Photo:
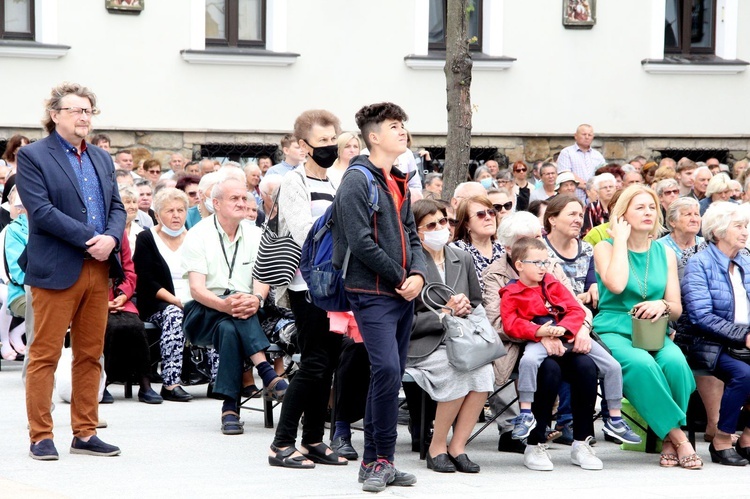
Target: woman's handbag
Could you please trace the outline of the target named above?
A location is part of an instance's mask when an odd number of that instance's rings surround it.
[[[658,351],[664,346],[669,318],[666,313],[653,323],[651,319],[638,319],[631,310],[632,330],[632,343],[634,347],[650,351]]]
[[[477,306],[467,317],[456,317],[451,309],[450,315],[442,312],[443,305],[438,304],[433,298],[429,296],[429,292],[438,289],[443,289],[451,295],[457,294],[452,288],[442,283],[429,283],[424,286],[421,295],[422,301],[433,312],[438,315],[444,330],[444,336],[443,341],[446,347],[449,364],[458,371],[467,372],[486,365],[497,359],[506,355],[506,351],[498,335],[487,318],[481,305]]]
[[[253,279],[271,286],[287,286],[292,281],[300,262],[301,248],[290,235],[279,236],[268,228],[270,217],[276,207],[280,192],[280,188],[272,207],[262,227],[262,234],[256,259],[254,265],[252,275]]]

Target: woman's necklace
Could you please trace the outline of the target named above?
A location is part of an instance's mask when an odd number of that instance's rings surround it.
[[[305,170],[306,172],[308,177],[310,177],[320,181],[325,181],[326,177],[324,173],[324,176],[322,178],[313,174],[307,166],[306,165]]]
[[[636,271],[633,265],[630,254],[630,250],[628,250],[628,261],[631,272],[635,278],[639,288],[642,298],[645,300],[647,296],[648,276],[649,265],[650,259],[650,254],[651,244],[649,243],[647,254],[645,270],[643,281],[640,280]]]

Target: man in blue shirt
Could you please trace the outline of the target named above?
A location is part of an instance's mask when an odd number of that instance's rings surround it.
[[[282,176],[296,168],[306,157],[306,153],[302,150],[296,137],[288,134],[283,137],[280,143],[284,156],[284,160],[270,168],[264,175],[271,175],[278,174]]]

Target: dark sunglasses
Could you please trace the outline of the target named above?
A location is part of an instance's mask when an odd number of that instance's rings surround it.
[[[515,172],[527,172],[527,168],[521,168],[519,169],[514,169]]]
[[[447,218],[443,217],[437,221],[434,221],[420,226],[417,228],[425,228],[429,231],[431,231],[435,230],[438,224],[441,226],[445,226],[449,221]]]
[[[460,222],[456,219],[452,218],[448,218],[448,222],[451,227],[457,227],[459,223]]]
[[[675,194],[679,194],[679,189],[675,189],[677,190],[666,190],[662,192],[662,195],[668,195]]]
[[[503,204],[493,204],[493,206],[494,210],[498,213],[502,211],[502,210],[509,211],[513,208],[513,203],[514,202],[510,201]]]
[[[475,212],[475,216],[481,220],[483,220],[488,216],[493,218],[496,216],[497,212],[493,209],[488,209],[484,210]]]

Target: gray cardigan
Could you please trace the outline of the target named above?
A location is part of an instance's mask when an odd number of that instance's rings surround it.
[[[445,283],[457,293],[462,293],[468,297],[473,308],[477,307],[482,305],[482,293],[474,268],[473,260],[470,254],[457,248],[446,246],[444,250],[445,254]],[[408,354],[409,358],[417,358],[429,355],[441,344],[443,337],[443,328],[438,316],[427,307],[419,296],[415,302],[415,318],[413,323]],[[441,281],[437,267],[427,251],[423,250],[426,261],[427,273],[426,283]],[[441,290],[430,291],[430,296],[438,303],[444,304],[451,298]],[[477,312],[484,315],[484,309],[482,308]]]

